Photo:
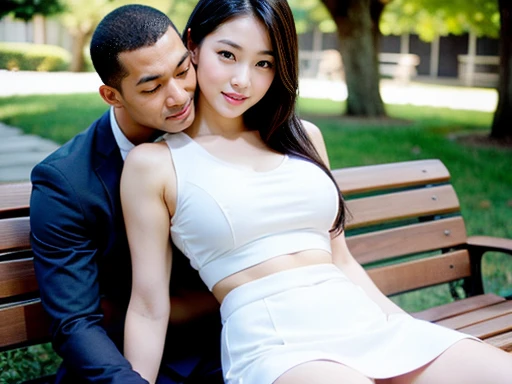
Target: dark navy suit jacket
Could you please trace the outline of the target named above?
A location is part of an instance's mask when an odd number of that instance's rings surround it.
[[[57,375],[56,383],[76,383],[88,382],[117,384],[146,383],[132,368],[122,354],[122,340],[125,314],[131,290],[131,268],[129,252],[120,201],[119,187],[123,161],[112,132],[108,111],[85,131],[58,149],[34,168],[31,177],[33,188],[30,205],[31,240],[34,254],[34,266],[40,289],[43,306],[52,319],[51,333],[54,348],[63,359],[63,363]],[[220,373],[216,352],[218,348],[218,318],[204,320],[202,325],[194,324],[178,329],[171,327],[168,336],[171,341],[168,352],[164,356],[163,373],[167,372],[170,377],[188,376],[198,361],[210,360],[205,366]],[[179,254],[175,259],[178,269],[174,265],[172,281],[192,289],[205,289],[191,269]],[[108,312],[102,310],[100,297],[110,304]],[[162,378],[162,382],[171,383],[183,381]]]

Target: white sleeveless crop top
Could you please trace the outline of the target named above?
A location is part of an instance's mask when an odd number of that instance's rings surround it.
[[[277,256],[313,249],[331,251],[329,233],[338,211],[338,197],[335,185],[322,169],[310,162],[286,155],[281,164],[273,170],[262,172],[246,170],[217,158],[183,132],[163,135],[170,149],[177,177],[177,203],[170,230],[174,243],[190,260],[192,267],[196,269],[210,291],[216,283],[228,276]]]

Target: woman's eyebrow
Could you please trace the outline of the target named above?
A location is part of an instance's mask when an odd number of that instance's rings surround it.
[[[234,48],[239,50],[243,50],[243,48],[238,44],[230,40],[226,39],[222,39],[217,41],[218,43],[222,43],[230,46]],[[274,56],[274,52],[271,50],[265,50],[257,52],[260,55],[267,55]]]

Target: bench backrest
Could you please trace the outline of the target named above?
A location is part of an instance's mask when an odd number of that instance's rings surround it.
[[[466,242],[466,230],[455,191],[451,185],[449,172],[440,160],[422,160],[416,161],[348,168],[333,171],[335,178],[344,194],[352,218],[348,220],[346,231],[348,245],[352,253],[361,264],[365,266],[373,280],[385,294],[390,295],[466,278],[471,275],[470,260],[467,250],[451,250]]]
[[[48,335],[49,323],[40,304],[37,283],[35,278],[30,247],[29,202],[31,190],[31,184],[27,182],[8,184],[0,184],[0,350],[27,343],[34,344],[47,339]]]
[[[352,217],[348,222],[346,231],[348,244],[356,259],[368,269],[370,275],[383,292],[389,295],[464,278],[471,274],[469,256],[466,250],[449,250],[466,242],[466,232],[463,220],[459,212],[459,202],[451,185],[449,173],[439,160],[424,160],[380,165],[348,168],[332,171],[344,195]],[[47,339],[49,324],[38,298],[38,289],[33,269],[29,238],[29,200],[31,185],[27,183],[0,184],[0,349],[9,349],[16,345],[33,344]]]

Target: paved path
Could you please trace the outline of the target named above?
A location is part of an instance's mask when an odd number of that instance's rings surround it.
[[[5,96],[39,94],[57,94],[87,92],[96,92],[102,83],[99,77],[96,73],[46,72],[37,72],[25,71],[15,72],[4,70],[0,70],[0,97]]]
[[[0,182],[23,181],[29,180],[32,168],[49,154],[58,148],[58,144],[34,135],[26,135],[18,128],[8,126],[0,122]],[[77,92],[96,92],[101,82],[96,73],[63,73],[17,72],[12,72],[0,69],[0,97],[36,94],[61,94]]]
[[[45,139],[32,135],[26,135],[18,128],[8,126],[0,122],[0,182],[11,181],[20,181],[29,180],[31,170],[33,166],[45,158],[50,153],[59,147],[57,144]]]
[[[381,93],[384,103],[423,105],[475,110],[494,111],[497,103],[497,94],[495,90],[432,85],[421,82],[415,82],[405,86],[396,84],[392,81],[384,80],[381,83]],[[101,82],[96,73],[68,73],[12,72],[0,69],[0,97],[35,94],[61,94],[79,92],[96,92]],[[33,135],[24,135],[20,129],[0,123],[0,182],[29,180],[31,168],[57,148],[57,144]],[[330,98],[334,100],[346,100],[347,91],[344,83],[328,81],[304,79],[300,83],[300,95],[304,97]]]

